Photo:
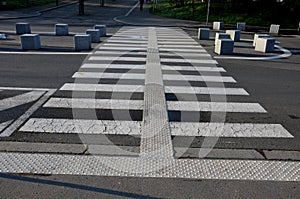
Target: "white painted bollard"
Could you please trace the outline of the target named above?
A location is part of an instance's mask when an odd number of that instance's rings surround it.
[[[240,30],[226,30],[226,34],[229,34],[231,39],[231,40],[236,41],[240,41]]]
[[[21,46],[23,50],[33,50],[40,49],[41,47],[40,37],[39,34],[24,34],[22,35],[21,36]]]
[[[222,22],[213,22],[213,30],[220,30],[224,28],[224,23]]]
[[[102,36],[106,36],[106,25],[96,25],[95,24],[94,29],[99,29],[100,31],[100,38]]]
[[[57,36],[67,36],[69,33],[68,28],[68,24],[55,24],[55,32]]]
[[[201,40],[209,40],[210,36],[210,29],[208,28],[199,28],[198,31],[198,39]]]
[[[74,36],[75,50],[75,51],[90,50],[91,48],[91,36],[88,34],[82,34],[80,35],[78,34]]]
[[[269,32],[269,34],[276,35],[280,34],[279,33],[280,25],[275,24],[271,24]]]
[[[266,53],[274,51],[275,39],[273,38],[258,38],[256,41],[255,51],[263,52]]]
[[[28,23],[16,23],[16,34],[19,35],[26,34],[30,34],[31,32],[30,24]]]
[[[233,52],[234,45],[234,41],[230,39],[219,39],[218,38],[217,43],[215,47],[214,52],[220,55],[227,54],[232,54]]]
[[[254,37],[253,42],[253,46],[257,45],[256,44],[256,40],[259,38],[270,38],[270,35],[266,34],[255,34]]]
[[[246,23],[244,22],[237,22],[237,30],[244,31],[246,27]]]
[[[230,35],[225,33],[216,33],[215,40],[215,45],[216,45],[218,40],[221,39],[231,39]]]
[[[94,43],[99,43],[100,41],[100,30],[96,29],[87,29],[86,32],[87,35],[88,33],[91,37],[91,42]]]

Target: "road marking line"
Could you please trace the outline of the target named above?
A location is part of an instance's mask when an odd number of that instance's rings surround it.
[[[46,102],[51,95],[55,93],[56,89],[50,89],[32,106],[21,116],[16,120],[7,128],[0,134],[0,137],[8,137],[18,129],[32,114],[41,106]]]
[[[112,38],[105,41],[108,43],[127,43],[142,44],[147,44],[147,41],[146,40],[144,41],[128,40],[124,39],[112,39]]]
[[[14,121],[12,120],[8,120],[10,121],[5,121],[7,122],[0,123],[0,133],[8,126]]]
[[[94,54],[98,55],[96,56],[101,55],[111,55],[109,54],[114,55],[129,55],[127,54],[134,55],[146,55],[146,52],[142,52],[130,51],[110,51],[96,50]]]
[[[25,88],[19,87],[0,87],[0,89],[5,90],[16,90],[31,91],[48,91],[52,89],[44,88],[29,88],[23,87]]]
[[[139,0],[125,15],[126,17],[130,15],[139,4]]]
[[[125,44],[121,43],[123,44],[108,43],[104,43],[106,44],[103,44],[103,46],[108,47],[116,47],[114,46],[123,47],[147,47],[147,44],[127,44],[129,43]]]
[[[32,102],[37,100],[46,92],[44,91],[32,91],[30,92],[29,92],[22,94],[7,98],[0,100],[0,111],[7,109],[9,109],[15,107]]]
[[[36,118],[32,118],[25,123],[19,131],[26,132],[52,133],[63,133],[70,134],[68,133],[81,134],[95,134],[118,135],[140,135],[141,122],[135,121],[126,121],[104,120],[68,119],[52,119]]]
[[[190,49],[194,50],[198,49],[199,50],[204,50],[204,48],[198,45],[178,45],[174,44],[174,45],[167,44],[163,44],[158,46],[160,47],[158,48],[176,48],[184,50],[190,50]]]
[[[73,78],[81,78],[108,79],[145,79],[145,74],[135,73],[112,73],[92,72],[76,72],[73,76]],[[236,83],[236,82],[232,77],[222,76],[206,76],[186,75],[172,75],[166,74],[162,76],[164,80],[185,81],[194,81],[215,82],[219,82]]]
[[[144,92],[144,86],[142,85],[129,85],[111,84],[89,84],[71,83],[65,83],[60,89],[60,90],[69,91],[85,91],[104,92],[128,92],[132,93],[133,92]]]
[[[198,111],[219,112],[232,112],[263,113],[267,113],[267,112],[260,104],[256,103],[247,103],[227,102],[206,102],[186,101],[169,101],[167,102],[168,110],[179,111]]]
[[[197,87],[179,86],[165,86],[165,92],[168,93],[172,93],[191,94],[199,94],[218,95],[250,95],[242,88],[226,88],[208,87]]]
[[[145,69],[145,65],[143,64],[134,64],[136,65],[129,64],[125,65],[127,64],[84,64],[80,67],[83,68],[103,69],[101,68],[106,69]]]
[[[110,47],[102,46],[97,49],[104,50],[113,50],[113,49],[121,51],[120,50],[126,51],[141,50],[145,50],[148,48],[144,47],[116,47],[112,46]]]
[[[170,122],[171,131],[173,136],[197,136],[220,137],[249,137],[253,138],[253,137],[276,138],[294,138],[282,125],[278,124],[251,123],[215,123],[181,122]]]
[[[224,68],[220,67],[205,67],[189,66],[176,66],[162,65],[162,69],[165,70],[171,70],[182,71],[180,70],[187,71],[199,71],[203,72],[201,71],[210,72],[226,72],[226,70]]]
[[[73,78],[86,78],[107,79],[143,79],[141,80],[145,79],[145,75],[144,74],[128,73],[110,73],[92,72],[76,72],[73,76]]]
[[[145,62],[146,60],[146,58],[140,57],[122,57],[118,56],[114,57],[102,56],[91,56],[90,55],[89,60],[105,61],[112,61],[110,62],[117,61],[141,61]]]
[[[200,58],[194,59],[182,59],[166,58],[161,58],[161,62],[176,63],[193,63],[208,64],[218,64],[218,62],[214,60],[210,59],[198,59]]]
[[[110,99],[100,99],[80,98],[52,98],[42,107],[61,108],[73,108],[94,109],[110,109],[131,110],[142,110],[143,108],[143,101],[141,100],[130,100]]]
[[[164,74],[163,77],[164,80],[184,81],[195,81],[212,82],[221,82],[232,83],[236,83],[236,82],[232,77],[224,76],[212,76],[188,75],[177,75]]]
[[[163,47],[159,48],[160,51],[164,51],[177,52],[183,52],[187,53],[192,52],[203,52],[207,53],[208,52],[204,49],[184,49],[172,48],[168,48]]]

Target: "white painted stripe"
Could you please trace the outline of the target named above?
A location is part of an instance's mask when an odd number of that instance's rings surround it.
[[[172,52],[162,52],[161,51],[160,56],[177,56],[177,57],[179,56],[183,58],[196,58],[207,57],[211,57],[211,55],[205,52],[199,53],[200,52],[194,53],[190,53],[176,52],[178,53]]]
[[[30,92],[29,92],[15,96],[7,98],[0,100],[0,111],[3,110],[8,109],[25,104],[32,102],[40,98],[45,92],[46,91],[32,91]]]
[[[176,48],[189,50],[190,49],[194,49],[192,50],[196,49],[203,50],[204,48],[198,45],[179,45],[173,44],[175,45],[166,44],[162,44],[164,45],[159,45],[159,48]]]
[[[145,77],[145,75],[144,74],[128,73],[103,73],[97,72],[99,73],[93,72],[76,72],[73,76],[73,78],[95,78],[99,79],[103,78],[108,79],[142,79],[142,81]]]
[[[148,48],[144,47],[116,47],[112,46],[110,47],[102,46],[98,48],[101,50],[113,50],[113,49],[121,51],[120,50],[126,51],[141,50],[145,50]]]
[[[47,88],[34,88],[20,87],[0,87],[0,89],[5,90],[16,90],[31,91],[48,91],[52,89]]]
[[[184,38],[165,38],[161,39],[163,38],[158,38],[158,43],[166,41],[170,42],[174,42],[172,41],[177,42],[194,42],[195,40],[191,38],[186,38],[188,37]]]
[[[130,54],[131,55],[146,55],[146,52],[142,52],[130,51],[108,51],[98,50],[94,52],[94,54],[101,55],[126,55]]]
[[[125,15],[126,17],[130,15],[133,11],[139,4],[139,2],[137,2]]]
[[[0,133],[8,126],[14,121],[12,120],[8,121],[5,122],[1,123],[0,124]]]
[[[189,81],[196,81],[213,82],[221,82],[236,83],[236,82],[232,77],[222,76],[203,76],[197,75],[199,76],[193,75],[173,75],[167,74],[163,75],[163,77],[164,80],[168,80]]]
[[[26,132],[52,133],[59,133],[90,134],[97,134],[128,135],[139,135],[140,133],[141,122],[135,121],[125,121],[103,120],[94,120],[72,119],[51,119],[35,118],[31,118],[19,131]]]
[[[215,60],[209,59],[178,59],[164,58],[159,59],[162,61],[160,62],[176,63],[194,63],[209,64],[217,64],[219,63]]]
[[[159,49],[160,51],[164,51],[179,52],[187,52],[185,53],[192,52],[208,52],[204,49],[184,49],[174,48],[170,48],[160,47]]]
[[[146,44],[149,42],[147,41],[139,41],[141,40],[137,41],[135,40],[121,39],[116,39],[112,38],[105,41],[108,43],[131,43],[142,44]]]
[[[144,74],[136,73],[112,73],[92,72],[76,72],[73,76],[73,78],[95,78],[99,79],[103,78],[108,79],[142,79],[146,78]],[[222,76],[205,76],[185,75],[174,75],[166,74],[162,76],[164,80],[185,81],[194,81],[215,82],[221,82],[236,83],[236,82],[232,77]]]
[[[121,43],[123,44],[108,43],[104,43],[103,46],[110,47],[108,46],[116,47],[114,46],[121,47],[147,47],[147,44],[130,44],[126,43],[128,44]]]
[[[250,95],[242,88],[227,88],[209,87],[193,87],[175,86],[165,86],[165,92],[168,93],[173,93],[192,94],[202,94],[221,95]]]
[[[136,92],[144,92],[144,86],[140,85],[130,85],[112,84],[89,84],[71,83],[65,83],[60,89],[60,90],[69,91],[84,91],[103,92],[131,92],[129,93]]]
[[[145,69],[145,65],[143,64],[134,64],[136,65],[128,64],[129,65],[123,64],[84,64],[80,67],[82,68],[86,68],[101,69],[107,69],[105,68],[114,69]]]
[[[260,113],[266,113],[267,111],[261,106],[257,103],[246,103],[226,102],[206,102],[186,101],[168,101],[168,110],[185,111],[200,111],[221,112],[239,112]]]
[[[185,71],[196,71],[203,72],[201,71],[206,72],[226,72],[224,68],[220,67],[205,67],[189,66],[176,66],[162,65],[162,70],[168,70]]]
[[[110,109],[131,110],[142,110],[143,108],[143,101],[141,100],[129,100],[109,99],[99,99],[79,98],[52,98],[42,107],[63,108],[73,108],[94,109]]]
[[[31,51],[27,52],[19,51],[0,51],[0,54],[7,54],[22,55],[22,54],[29,55],[81,55],[79,56],[85,55],[89,55],[94,53],[92,52],[37,52]]]
[[[100,56],[91,56],[90,55],[89,60],[91,60],[106,61],[104,60],[113,61],[146,61],[146,58],[140,57],[122,57],[118,56],[116,57]]]
[[[16,120],[0,134],[0,137],[8,137],[14,133],[31,115],[47,100],[48,100],[49,97],[55,93],[56,89],[48,89],[50,90],[46,93],[32,106],[22,115]]]
[[[197,42],[193,41],[183,41],[185,42],[181,41],[161,41],[157,43],[160,45],[158,46],[163,46],[165,45],[174,47],[175,44],[175,46],[178,45],[180,47],[190,47],[191,44],[192,46],[197,45],[199,47],[201,47]]]
[[[294,138],[282,125],[278,124],[271,124],[249,123],[206,123],[174,122],[170,122],[171,131],[173,136],[198,136],[221,137],[254,137],[277,138]]]

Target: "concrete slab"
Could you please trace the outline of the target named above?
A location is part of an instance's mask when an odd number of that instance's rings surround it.
[[[23,50],[36,50],[41,48],[41,43],[39,34],[25,34],[21,35],[21,45]]]
[[[267,159],[286,160],[294,160],[299,161],[300,159],[300,151],[289,151],[273,150],[263,150],[264,153],[267,158]]]
[[[30,24],[28,23],[16,23],[16,34],[19,35],[25,34],[29,34],[31,33]]]

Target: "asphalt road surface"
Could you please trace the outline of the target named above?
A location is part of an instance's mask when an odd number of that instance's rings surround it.
[[[21,51],[17,37],[12,31],[13,20],[1,23],[1,30],[8,29],[10,40],[0,43],[0,188],[1,198],[147,198],[297,198],[300,192],[299,182],[300,178],[300,109],[300,77],[299,36],[276,36],[279,46],[292,53],[289,57],[277,59],[285,53],[278,46],[273,53],[259,53],[254,51],[251,41],[253,33],[243,33],[241,41],[235,43],[234,57],[218,56],[213,52],[215,31],[211,31],[211,40],[197,40],[197,29],[180,27],[181,21],[177,27],[126,26],[112,20],[112,15],[117,15],[117,10],[104,17],[113,21],[108,22],[108,33],[101,43],[93,44],[93,51],[73,52],[72,36],[60,38],[44,34],[44,47],[37,51]],[[43,16],[46,24],[41,26],[38,18],[27,19],[36,26],[36,31],[50,31],[56,12],[63,12],[58,10]],[[76,33],[84,30],[87,26],[80,26],[75,18],[71,27]],[[134,1],[127,1],[118,9],[123,9],[123,15],[134,5]],[[140,11],[136,8],[130,16],[137,16]],[[87,27],[96,19],[89,19]]]

